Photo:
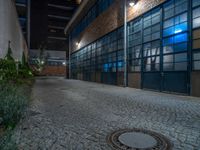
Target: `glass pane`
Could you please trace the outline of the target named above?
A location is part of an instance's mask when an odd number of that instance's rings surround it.
[[[175,26],[175,31],[174,32],[175,34],[183,32],[187,30],[187,23],[186,22]]]
[[[200,5],[200,0],[193,0],[193,7]]]
[[[151,71],[151,65],[146,65],[145,67],[145,71]]]
[[[175,17],[175,24],[179,24],[183,22],[186,22],[187,20],[187,13],[183,13],[185,14],[182,14],[178,16]]]
[[[195,28],[200,27],[200,16],[199,18],[193,19],[193,28]]]
[[[194,53],[193,56],[193,60],[200,60],[200,52],[198,53]]]
[[[167,46],[163,47],[163,52],[164,54],[168,53],[172,53],[173,51],[173,46]]]
[[[173,62],[173,55],[165,55],[163,61],[165,63],[169,62]]]
[[[194,64],[194,70],[200,70],[200,61],[195,61]]]
[[[144,47],[144,57],[150,56],[151,54],[151,44],[149,43],[147,44],[145,44]]]
[[[166,11],[165,12],[165,19],[172,17],[174,14],[174,9],[170,9]]]
[[[175,62],[186,62],[187,60],[187,53],[183,53],[179,54],[175,54]]]
[[[200,17],[200,7],[198,8],[193,10],[193,18],[195,18]]]
[[[174,33],[174,27],[172,27],[165,29],[163,32],[163,36],[165,37],[171,35],[175,34]]]
[[[163,40],[163,44],[164,46],[173,44],[174,38],[172,37],[168,38],[167,38]]]
[[[153,17],[152,20],[152,24],[155,24],[160,22],[160,15]]]
[[[183,62],[179,63],[175,63],[175,71],[186,71],[187,69],[187,62]]]
[[[160,32],[156,32],[158,33],[153,33],[152,36],[152,40],[155,40],[160,38]]]
[[[158,56],[153,57],[151,59],[151,63],[155,64],[156,62],[157,64],[160,63],[160,57]]]
[[[188,33],[183,33],[185,34],[180,34],[175,36],[174,41],[176,43],[184,42],[187,41],[187,37],[188,39],[187,34]]]
[[[170,27],[174,25],[174,18],[172,18],[164,22],[164,28],[166,28]]]
[[[178,44],[174,45],[174,52],[178,52],[187,51],[187,45],[188,47],[187,43],[180,43],[182,44]]]
[[[164,64],[163,65],[163,70],[166,71],[172,71],[173,69],[173,63],[166,63]]]
[[[184,2],[184,3],[177,5],[175,9],[175,13],[178,14],[187,10],[187,2]],[[179,0],[179,1],[180,1],[181,0]]]

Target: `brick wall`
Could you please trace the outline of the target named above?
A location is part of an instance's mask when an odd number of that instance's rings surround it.
[[[121,0],[115,0],[115,2],[105,11],[92,22],[79,36],[74,39],[72,39],[72,51],[75,51],[98,39],[108,33],[123,25],[123,1]],[[137,4],[133,7],[129,7],[127,15],[129,21],[148,11],[154,7],[162,3],[167,0],[139,0]],[[77,42],[80,43],[80,47],[79,48],[76,44]]]
[[[67,72],[66,74],[66,70],[69,70],[65,68],[67,67],[65,66],[45,66],[44,70],[42,71],[40,75],[49,76],[66,76]]]

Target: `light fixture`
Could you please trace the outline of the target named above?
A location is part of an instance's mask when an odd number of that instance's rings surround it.
[[[132,8],[135,4],[134,2],[130,2],[129,4]]]
[[[43,61],[41,61],[41,63],[43,66],[45,62]]]
[[[63,64],[64,67],[66,64],[66,62],[61,63]]]
[[[137,1],[138,0],[130,0],[129,2],[129,6],[133,7],[134,6],[136,5]]]
[[[76,45],[79,49],[80,47],[80,43],[78,42],[76,42]]]

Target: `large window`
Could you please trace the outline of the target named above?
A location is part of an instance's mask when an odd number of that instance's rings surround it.
[[[157,9],[152,11],[144,16],[143,23],[143,70],[144,72],[155,71],[159,71],[160,69],[160,38],[161,32],[160,34],[161,25],[160,27],[161,16],[161,12],[160,8]]]
[[[113,0],[98,0],[87,13],[79,23],[74,29],[72,32],[72,37],[74,37],[81,33],[90,23],[104,11],[112,4]]]
[[[143,56],[144,66],[144,70],[145,72],[152,71],[159,71],[160,69],[160,41],[158,40],[159,41],[155,41],[148,43],[144,44],[143,47]]]
[[[189,9],[189,0],[168,0],[162,5],[133,20],[128,23],[127,47],[128,61],[128,72],[144,72],[146,73],[153,72],[157,73],[161,71],[168,72],[182,71],[186,73],[189,67],[188,56],[192,56],[192,62],[193,70],[200,70],[200,0],[192,0],[192,9]],[[124,28],[121,27],[94,42],[74,53],[72,57],[72,66],[73,72],[83,72],[87,71],[94,72],[98,72],[115,73],[124,71]],[[191,20],[192,34],[191,41],[189,41],[189,10],[192,12]],[[189,49],[193,49],[191,55],[189,55]],[[99,11],[103,10],[103,5],[99,10]],[[191,48],[189,42],[193,43]]]
[[[187,69],[187,64],[188,60],[187,56],[188,44],[188,12],[187,14],[188,1],[186,0],[172,0],[170,1],[164,5],[164,12],[163,33],[163,55],[164,53],[163,60],[163,70],[166,71],[186,71]]]
[[[192,12],[193,18],[192,16],[193,20],[192,22],[193,30],[193,43],[192,41],[193,45],[193,70],[200,70],[200,1],[198,0],[193,0],[193,14]]]
[[[128,34],[129,32],[128,39],[128,51],[129,56],[128,58],[129,62],[128,69],[129,67],[129,72],[139,72],[141,71],[141,67],[142,51],[142,45],[141,47],[142,41],[142,19],[138,19],[138,20],[130,22],[128,26]]]

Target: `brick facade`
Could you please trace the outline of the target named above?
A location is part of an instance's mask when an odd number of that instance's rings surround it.
[[[45,66],[44,70],[42,71],[40,75],[45,76],[66,76],[67,72],[65,71],[69,69],[66,69],[66,66]]]
[[[72,39],[72,50],[73,52],[95,41],[105,35],[118,28],[123,25],[123,19],[124,21],[123,12],[123,2],[125,1],[119,0],[115,0],[113,4],[105,11],[101,14],[92,22],[90,24],[84,31],[79,34],[76,38]],[[144,82],[148,81],[158,81],[160,82],[155,84],[160,85],[159,89],[163,91],[172,91],[179,88],[185,88],[187,93],[193,96],[200,96],[200,79],[199,81],[200,71],[192,71],[190,76],[183,74],[185,73],[179,75],[183,78],[174,83],[173,77],[174,79],[178,75],[167,73],[163,74],[163,83],[160,83],[161,75],[159,74],[155,75],[153,80],[149,74],[148,75],[149,78],[145,78],[141,73],[132,73],[128,72],[128,86],[136,88],[144,88]],[[152,9],[168,0],[138,0],[137,4],[132,7],[127,7],[127,20],[130,21],[136,18]],[[124,76],[123,72],[118,72],[116,79],[117,85],[123,85],[123,80]],[[107,78],[102,75],[102,72],[97,71],[95,77],[95,82],[102,82],[102,78]],[[77,79],[83,79],[83,75],[81,73]],[[79,47],[75,44],[78,42],[80,44]],[[163,70],[158,73],[162,73],[164,69]],[[180,86],[175,86],[180,84]],[[147,89],[152,89],[150,87]],[[156,88],[152,88],[157,90]]]
[[[105,11],[92,22],[79,36],[73,39],[72,40],[72,51],[75,51],[91,43],[108,33],[123,25],[123,1],[121,0],[115,0],[115,2]],[[137,4],[133,7],[129,7],[128,10],[127,16],[129,21],[148,11],[154,7],[162,3],[167,0],[139,0]],[[77,42],[80,43],[80,47],[79,48],[76,44]]]

